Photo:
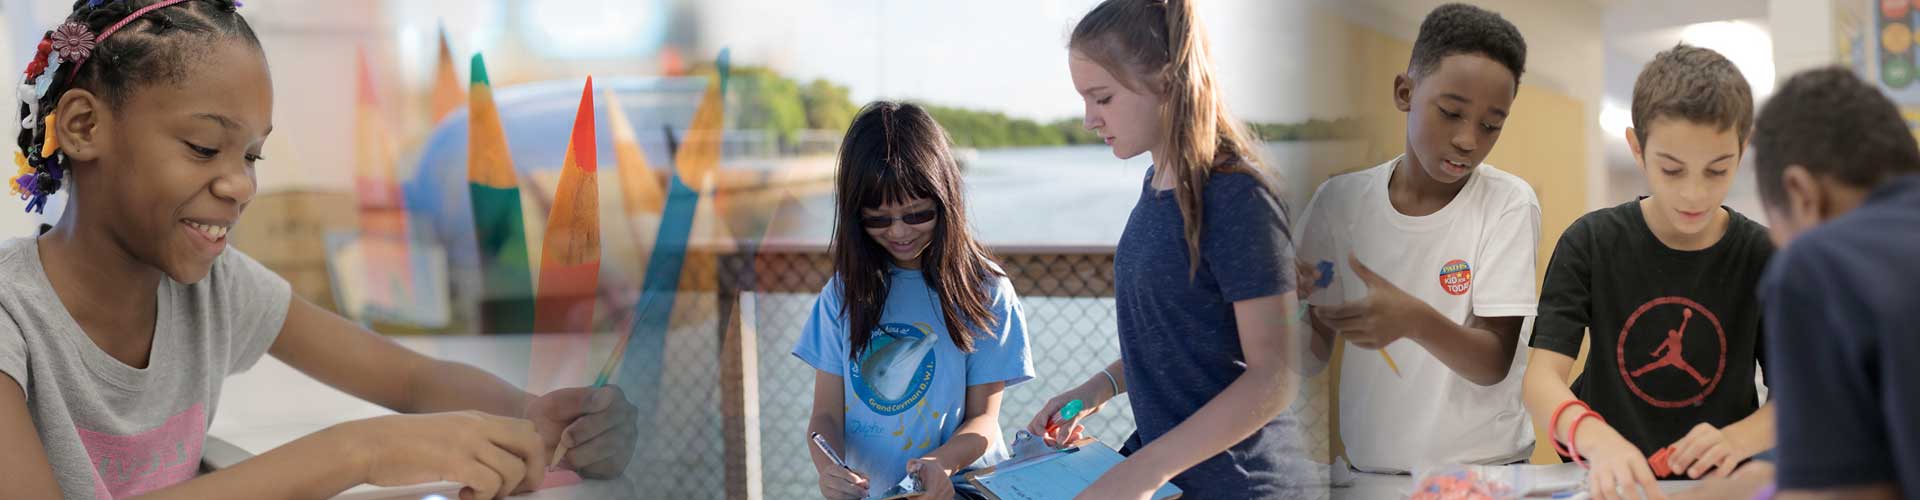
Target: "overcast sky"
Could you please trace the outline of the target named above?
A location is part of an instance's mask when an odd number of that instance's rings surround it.
[[[1065,43],[1073,25],[1097,0],[978,0],[959,2],[860,0],[703,0],[701,39],[712,48],[729,45],[738,64],[764,64],[800,79],[825,78],[849,86],[855,100],[905,98],[998,111],[1039,120],[1080,116],[1081,106],[1067,71]],[[1229,100],[1242,118],[1270,122],[1334,117],[1338,112],[1305,96],[1306,79],[1320,77],[1306,67],[1304,53],[1312,47],[1306,27],[1311,21],[1306,0],[1205,0],[1200,4]]]

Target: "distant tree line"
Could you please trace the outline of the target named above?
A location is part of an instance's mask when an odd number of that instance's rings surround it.
[[[761,66],[736,66],[731,71],[730,126],[734,128],[769,130],[783,146],[792,146],[802,130],[844,131],[860,106],[851,100],[846,87],[821,78],[803,84]],[[1101,138],[1084,129],[1080,118],[1065,118],[1044,122],[1009,116],[1000,112],[984,111],[921,103],[948,132],[958,146],[983,149],[992,148],[1100,144]],[[1250,123],[1250,128],[1260,139],[1268,141],[1313,141],[1352,137],[1355,120],[1342,118],[1333,120],[1312,119],[1295,123]]]

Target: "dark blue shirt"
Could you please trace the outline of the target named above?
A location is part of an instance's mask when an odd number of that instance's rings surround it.
[[[1801,235],[1777,254],[1761,283],[1770,362],[1767,378],[1774,391],[1779,441],[1777,480],[1782,489],[1811,489],[1897,483],[1908,498],[1920,494],[1920,256],[1920,175],[1911,175],[1882,184],[1860,207]]]
[[[1200,266],[1192,271],[1182,218],[1174,192],[1151,188],[1152,169],[1126,225],[1115,256],[1116,301],[1120,348],[1137,429],[1124,448],[1128,454],[1159,438],[1217,396],[1246,370],[1232,302],[1282,294],[1294,290],[1293,251],[1285,217],[1276,199],[1250,174],[1214,174],[1204,189]],[[1282,414],[1225,452],[1204,461],[1171,480],[1191,499],[1233,498],[1240,499],[1295,498],[1325,493],[1324,484],[1314,484],[1314,469],[1306,459],[1303,426],[1289,414]]]

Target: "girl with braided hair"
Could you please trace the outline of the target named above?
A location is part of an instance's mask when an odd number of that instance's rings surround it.
[[[38,212],[54,192],[68,191],[68,205],[57,224],[37,237],[0,241],[0,380],[0,498],[326,498],[357,484],[400,485],[445,480],[463,483],[462,498],[494,498],[541,485],[557,443],[570,445],[559,465],[593,478],[620,475],[633,454],[635,409],[616,387],[564,389],[537,397],[470,366],[427,358],[292,295],[289,284],[248,256],[227,248],[227,233],[256,193],[255,164],[272,127],[273,92],[264,50],[233,0],[78,0],[64,24],[46,34],[19,87],[22,128],[10,190]],[[339,424],[220,471],[197,477],[205,432],[220,400],[221,380],[269,354],[331,386],[405,414]]]

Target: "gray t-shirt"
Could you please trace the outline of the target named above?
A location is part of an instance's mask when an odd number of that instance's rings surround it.
[[[0,370],[20,384],[43,447],[66,498],[124,498],[183,482],[197,474],[205,434],[216,408],[224,377],[251,367],[268,349],[282,327],[291,298],[290,284],[238,250],[230,249],[216,259],[209,275],[196,284],[180,284],[164,277],[158,291],[156,323],[148,367],[135,370],[101,350],[78,325],[50,286],[34,239],[22,238],[0,242]]]

